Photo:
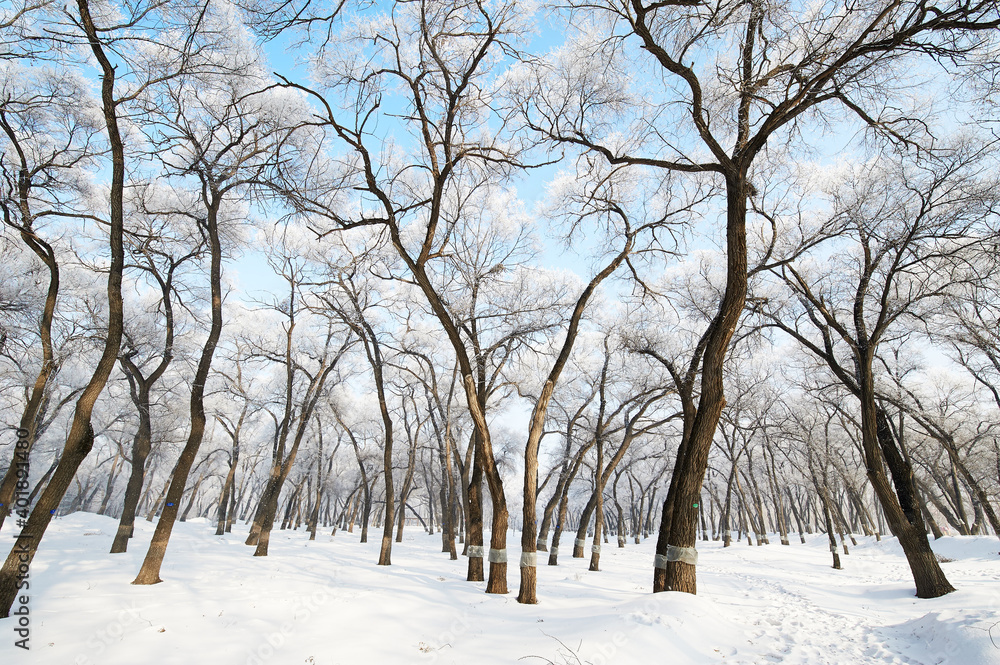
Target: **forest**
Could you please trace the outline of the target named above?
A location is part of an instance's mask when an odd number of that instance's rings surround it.
[[[440,553],[466,580],[530,606],[546,600],[541,568],[583,559],[600,572],[612,550],[655,541],[644,556],[650,591],[698,592],[698,550],[710,543],[797,546],[822,533],[827,563],[840,570],[857,538],[894,539],[906,564],[910,594],[930,600],[956,591],[931,543],[945,536],[1000,536],[1000,279],[999,6],[986,0],[786,0],[455,0],[10,0],[0,5],[0,212],[0,406],[1,617],[11,616],[32,560],[45,554],[49,527],[81,510],[115,520],[108,558],[138,551],[142,565],[116,572],[138,586],[168,581],[174,531],[188,520],[245,542],[243,556],[267,557],[279,533],[320,541],[371,540],[378,566],[390,566],[406,531],[440,538]]]

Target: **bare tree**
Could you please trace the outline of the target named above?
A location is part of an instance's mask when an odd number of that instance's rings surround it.
[[[292,469],[307,431],[314,418],[315,410],[327,388],[327,381],[334,376],[344,355],[354,343],[333,315],[317,315],[309,293],[303,287],[311,278],[310,266],[300,239],[286,229],[277,237],[271,237],[268,262],[286,284],[287,296],[274,300],[268,307],[280,317],[281,337],[270,340],[263,339],[254,343],[254,353],[279,366],[284,380],[280,384],[280,418],[275,417],[275,442],[271,467],[246,544],[256,546],[254,556],[267,556],[269,538],[276,516],[282,488]]]
[[[215,413],[215,418],[231,441],[231,450],[228,456],[228,469],[219,500],[216,536],[230,531],[237,506],[236,474],[240,461],[241,446],[243,442],[243,428],[248,422],[248,417],[251,407],[255,405],[256,399],[252,392],[254,383],[253,377],[244,375],[250,362],[248,345],[237,342],[229,361],[233,364],[230,371],[215,369],[226,381],[226,392],[239,406],[239,413],[234,417],[221,408]]]
[[[502,480],[496,463],[486,413],[485,396],[477,388],[476,364],[442,285],[436,265],[447,256],[453,230],[461,226],[461,210],[468,196],[493,180],[502,181],[519,163],[518,146],[483,131],[480,113],[492,113],[488,79],[491,63],[502,54],[515,55],[524,20],[512,2],[490,7],[476,2],[450,3],[423,1],[393,3],[389,21],[371,24],[372,36],[349,35],[343,44],[324,50],[326,82],[331,95],[346,95],[354,109],[346,121],[334,110],[340,103],[329,101],[322,93],[288,81],[286,85],[306,91],[321,107],[316,122],[328,128],[353,155],[355,172],[348,175],[351,185],[364,194],[359,216],[344,215],[342,202],[330,197],[329,177],[296,184],[291,195],[297,209],[326,219],[336,230],[369,225],[382,230],[426,300],[457,355],[468,407],[474,422],[479,467],[488,482],[492,504],[491,562],[487,593],[506,593],[506,536],[508,517]],[[410,133],[419,147],[411,156],[386,163],[370,143],[370,128],[382,118],[394,123],[381,109],[382,91],[398,85],[404,92],[402,102],[409,109],[399,130]],[[339,61],[356,46],[370,51],[364,61]],[[342,175],[333,174],[334,182],[343,183]]]
[[[747,218],[749,203],[761,190],[754,182],[769,143],[799,137],[798,129],[809,116],[838,110],[879,134],[903,143],[918,142],[923,126],[914,114],[898,110],[895,74],[917,57],[928,56],[949,64],[991,44],[1000,16],[995,2],[952,2],[942,7],[896,0],[841,7],[765,3],[736,0],[708,3],[686,0],[567,3],[571,9],[605,23],[606,37],[586,36],[558,52],[554,66],[527,89],[521,106],[528,125],[542,136],[561,145],[579,147],[603,157],[611,164],[632,164],[688,174],[713,174],[725,183],[726,284],[707,332],[699,369],[700,385],[696,417],[689,437],[681,445],[661,521],[654,575],[654,591],[675,590],[696,593],[695,559],[697,504],[716,427],[725,402],[723,384],[725,356],[745,303],[748,283]],[[661,100],[628,89],[636,70],[666,80]]]
[[[349,256],[342,266],[328,266],[334,273],[326,284],[330,288],[324,293],[318,294],[323,307],[345,324],[364,348],[365,356],[372,371],[383,430],[383,471],[385,494],[385,516],[378,565],[391,565],[392,532],[396,507],[395,500],[392,458],[394,445],[394,425],[389,405],[385,372],[388,366],[384,333],[376,329],[374,318],[376,310],[385,306],[380,301],[380,295],[368,278],[368,273],[380,273],[379,259],[370,253],[362,251],[359,256]],[[404,511],[401,497],[399,508],[400,516]]]
[[[139,422],[133,439],[131,459],[131,471],[125,491],[123,508],[117,532],[111,547],[111,553],[126,552],[128,540],[132,535],[135,516],[143,484],[146,464],[152,445],[151,393],[154,386],[164,375],[174,358],[174,338],[175,332],[174,301],[177,297],[175,278],[182,266],[199,255],[203,249],[199,240],[188,238],[182,254],[168,244],[169,231],[150,218],[148,228],[129,230],[127,245],[136,267],[154,282],[159,292],[159,302],[156,309],[163,309],[163,341],[155,351],[150,350],[135,336],[125,332],[125,352],[120,356],[119,361],[129,383],[130,395],[139,415]],[[158,213],[146,209],[146,215],[155,218]],[[137,357],[141,350],[149,354],[146,358]],[[154,363],[153,354],[159,354],[159,361]],[[153,364],[151,369],[144,368],[148,364]]]
[[[453,367],[452,376],[444,396],[445,388],[439,382],[437,368],[425,344],[426,339],[415,339],[412,334],[409,339],[404,339],[400,351],[405,357],[416,361],[416,367],[404,361],[398,364],[400,371],[407,373],[423,387],[425,401],[432,430],[437,443],[438,463],[442,471],[440,494],[442,537],[442,552],[448,552],[452,560],[457,559],[456,539],[459,526],[458,509],[469,510],[468,501],[461,496],[465,486],[462,480],[466,474],[466,467],[462,460],[456,441],[457,419],[452,411],[456,390],[457,366]],[[479,571],[472,570],[477,562],[469,560],[470,574],[478,571],[478,578],[482,579],[481,558],[478,562]],[[458,470],[459,482],[454,478]],[[460,484],[464,486],[459,490],[455,487]]]
[[[925,318],[932,307],[978,275],[969,262],[970,254],[992,238],[994,184],[984,176],[981,149],[961,145],[946,158],[916,165],[879,162],[860,166],[833,195],[834,214],[821,220],[811,232],[803,230],[801,238],[826,238],[837,251],[830,260],[828,274],[807,266],[805,256],[773,270],[795,297],[785,312],[777,308],[769,314],[772,325],[788,334],[830,369],[836,378],[860,403],[861,416],[859,425],[867,475],[894,535],[898,537],[911,569],[919,598],[932,598],[952,591],[927,541],[912,465],[903,441],[893,433],[888,412],[878,398],[876,359],[883,344],[900,334],[899,323]]]
[[[24,445],[19,445],[0,485],[0,527],[12,510],[18,462],[27,463],[45,416],[45,403],[52,391],[51,383],[60,370],[60,363],[53,340],[53,326],[60,289],[60,271],[57,250],[45,237],[45,232],[39,226],[50,220],[72,217],[80,210],[71,174],[93,163],[101,147],[99,117],[80,81],[67,72],[51,71],[35,74],[15,69],[10,82],[6,85],[0,105],[0,126],[9,149],[0,162],[0,176],[3,188],[0,205],[5,225],[18,234],[24,244],[45,266],[48,279],[43,307],[37,322],[37,333],[41,348],[41,363],[29,391],[19,423]]]
[[[71,427],[57,466],[23,528],[24,538],[18,540],[0,571],[0,615],[7,617],[18,588],[17,579],[19,566],[30,563],[51,519],[80,465],[93,447],[94,437],[91,418],[94,406],[116,363],[122,336],[122,276],[124,264],[124,198],[126,158],[124,141],[119,125],[121,106],[129,98],[116,88],[118,71],[109,54],[111,44],[123,38],[122,31],[158,15],[156,5],[148,6],[144,3],[124,10],[125,16],[110,27],[96,23],[87,0],[78,0],[75,9],[65,8],[66,26],[52,26],[69,43],[86,40],[101,74],[101,106],[110,149],[112,169],[107,218],[110,258],[107,293],[108,308],[107,333],[102,354],[88,383],[77,402]],[[177,64],[177,51],[166,51],[162,64],[167,69]],[[120,52],[120,42],[113,52]]]
[[[232,44],[225,44],[231,57],[228,71],[208,70],[157,90],[147,101],[150,113],[156,112],[158,123],[150,130],[161,132],[151,138],[161,149],[160,156],[168,173],[190,178],[196,193],[188,208],[180,211],[195,222],[208,248],[211,322],[195,371],[190,400],[191,425],[186,443],[174,468],[163,511],[135,584],[153,584],[160,581],[159,572],[189,474],[204,437],[206,422],[204,396],[215,351],[222,331],[223,313],[222,271],[224,234],[243,212],[231,200],[248,190],[272,181],[277,170],[285,167],[286,154],[280,150],[288,141],[290,131],[284,113],[294,114],[295,104],[285,99],[287,109],[278,108],[273,97],[251,94],[265,85],[255,66],[256,53],[246,44],[237,40]],[[216,21],[225,21],[225,17],[213,16],[207,8],[197,23],[208,29],[219,28]]]

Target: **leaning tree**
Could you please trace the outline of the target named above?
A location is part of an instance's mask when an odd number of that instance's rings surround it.
[[[921,111],[904,96],[922,64],[935,61],[947,67],[995,48],[1000,9],[995,2],[954,0],[939,5],[922,0],[884,0],[874,3],[767,3],[754,0],[566,1],[574,17],[585,15],[604,31],[587,30],[554,54],[538,77],[539,84],[521,105],[530,128],[557,145],[578,147],[615,164],[638,164],[679,173],[712,175],[725,186],[726,200],[717,225],[725,230],[726,281],[713,318],[705,334],[697,412],[690,437],[680,446],[661,520],[654,571],[654,590],[696,591],[696,551],[697,504],[716,427],[724,404],[724,361],[748,294],[748,204],[763,190],[762,171],[775,145],[808,146],[813,130],[842,121],[856,121],[876,135],[909,145],[927,141]]]
[[[848,168],[842,183],[830,191],[830,214],[800,217],[801,241],[787,249],[794,256],[772,270],[791,298],[775,293],[762,307],[773,327],[787,334],[824,364],[860,405],[859,430],[867,475],[893,535],[898,538],[911,569],[919,598],[932,598],[953,591],[929,545],[911,461],[902,437],[893,431],[890,414],[881,396],[878,359],[881,350],[900,335],[903,323],[927,321],[941,303],[980,278],[976,257],[996,244],[996,182],[989,153],[974,141],[954,146],[946,156],[912,163],[893,154]]]

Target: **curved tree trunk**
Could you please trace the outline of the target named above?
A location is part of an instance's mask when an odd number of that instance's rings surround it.
[[[33,185],[30,168],[19,137],[4,116],[0,113],[0,125],[18,156],[17,211],[10,211],[4,204],[4,221],[17,230],[22,240],[47,268],[49,278],[42,314],[38,323],[39,338],[42,349],[42,363],[33,383],[20,419],[14,456],[0,484],[0,530],[5,519],[15,508],[15,493],[19,469],[27,468],[29,457],[37,437],[39,420],[43,410],[50,382],[58,371],[52,344],[52,325],[60,287],[60,272],[55,253],[50,244],[40,238],[33,229],[34,215],[31,208],[31,200]],[[26,510],[29,504],[25,503],[21,510]]]
[[[696,413],[690,427],[690,434],[679,446],[673,474],[664,504],[655,554],[666,559],[669,547],[693,550],[696,544],[697,508],[712,443],[725,402],[723,383],[725,357],[745,302],[747,286],[746,212],[749,186],[745,166],[726,175],[727,205],[726,236],[727,275],[725,291],[717,313],[711,324],[701,366],[701,389]],[[697,593],[696,565],[680,560],[667,560],[661,566],[659,560],[654,566],[653,592],[670,590]]]
[[[921,598],[936,598],[955,590],[944,574],[930,546],[917,499],[913,473],[908,461],[896,447],[888,420],[883,410],[875,406],[873,389],[871,400],[862,400],[862,438],[869,481],[880,502],[890,530],[898,538],[911,569],[916,587],[916,595]],[[895,492],[884,472],[886,466],[890,471]],[[870,377],[870,364],[867,375],[862,378],[863,390]]]
[[[42,315],[39,322],[39,335],[42,347],[42,364],[33,384],[19,422],[15,452],[11,463],[0,482],[0,529],[5,519],[15,508],[15,491],[18,480],[18,470],[27,468],[29,458],[38,434],[38,421],[41,416],[49,383],[58,370],[53,353],[51,330],[59,288],[59,268],[52,248],[34,234],[27,222],[20,230],[21,237],[46,266],[49,272],[49,283]],[[23,209],[22,216],[26,213],[31,216],[28,208],[29,182],[26,178],[20,178],[19,198]],[[28,502],[21,508],[26,511]]]
[[[173,471],[163,510],[138,575],[132,583],[142,585],[155,584],[161,581],[159,573],[189,474],[203,439],[206,426],[206,418],[204,406],[204,393],[215,350],[222,331],[222,253],[218,227],[218,213],[222,198],[216,194],[208,203],[204,227],[208,240],[210,253],[211,323],[209,333],[204,344],[192,385],[190,404],[191,425],[188,438]]]
[[[102,107],[112,154],[112,175],[110,191],[109,241],[110,259],[107,290],[108,306],[108,328],[103,351],[92,376],[78,401],[59,463],[51,479],[30,514],[0,572],[0,617],[7,617],[17,594],[19,569],[23,565],[29,565],[50,522],[77,470],[92,448],[94,441],[91,417],[94,406],[112,371],[121,345],[123,320],[122,277],[124,262],[123,228],[124,216],[123,200],[125,167],[124,144],[118,127],[117,104],[114,93],[116,70],[106,55],[101,38],[91,17],[88,0],[77,0],[80,21],[102,73]]]

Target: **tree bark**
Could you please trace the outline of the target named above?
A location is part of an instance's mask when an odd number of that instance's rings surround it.
[[[118,124],[117,105],[114,93],[116,70],[106,55],[102,41],[91,17],[88,0],[77,0],[80,22],[102,74],[101,96],[103,113],[112,155],[112,175],[110,191],[109,239],[110,257],[107,292],[108,304],[108,328],[103,351],[92,376],[78,401],[59,463],[52,477],[30,514],[0,572],[0,617],[7,617],[17,594],[21,567],[30,565],[50,521],[80,465],[93,447],[94,439],[91,417],[94,406],[112,371],[121,345],[123,320],[122,277],[124,262],[123,230],[124,226],[124,209],[123,202],[125,167],[124,145]]]
[[[132,584],[144,585],[155,584],[161,581],[159,574],[187,479],[201,445],[206,426],[206,416],[204,406],[204,393],[214,354],[222,329],[222,252],[218,226],[218,214],[221,203],[221,197],[213,185],[211,197],[208,201],[204,229],[208,239],[210,258],[211,318],[209,333],[203,347],[192,385],[190,404],[190,414],[191,424],[187,440],[173,471],[164,507],[140,570]]]
[[[708,456],[725,401],[723,385],[724,363],[728,348],[744,305],[747,289],[746,213],[749,190],[746,166],[726,174],[727,208],[726,233],[727,274],[725,291],[717,313],[711,324],[702,361],[700,395],[689,438],[680,444],[667,497],[664,502],[656,553],[665,559],[670,546],[693,549],[696,543],[696,507],[707,467]],[[653,593],[669,590],[697,593],[695,565],[677,559],[654,567]]]

